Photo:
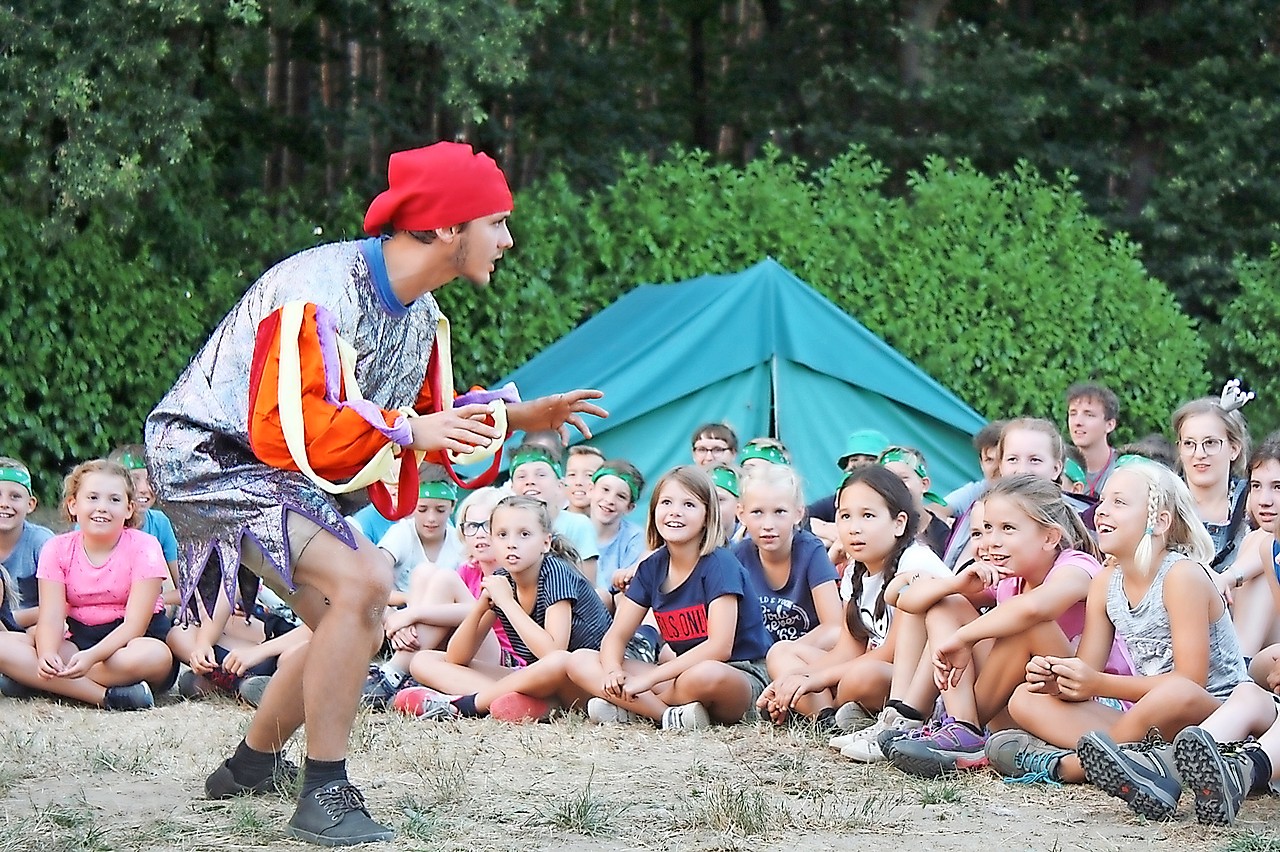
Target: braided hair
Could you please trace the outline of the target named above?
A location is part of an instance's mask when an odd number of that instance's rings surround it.
[[[861,483],[876,492],[884,501],[891,516],[907,515],[905,527],[885,559],[880,590],[874,605],[873,617],[878,620],[884,616],[887,605],[884,600],[884,590],[895,577],[901,557],[914,540],[919,527],[920,519],[911,493],[898,476],[880,465],[872,465],[856,469],[845,477],[836,493],[837,519],[838,525],[840,499],[844,491],[853,484]],[[845,622],[850,633],[856,640],[866,643],[871,633],[863,620],[859,608],[864,582],[868,572],[867,566],[859,561],[852,564],[852,591],[846,607]]]
[[[1171,470],[1163,465],[1144,459],[1138,458],[1126,462],[1117,470],[1139,475],[1148,487],[1146,527],[1134,553],[1134,565],[1146,575],[1158,568],[1158,560],[1163,554],[1156,549],[1155,529],[1161,512],[1170,512],[1170,523],[1165,535],[1162,549],[1179,553],[1191,560],[1207,566],[1214,556],[1215,549],[1212,540],[1199,519],[1194,501],[1185,482]]]

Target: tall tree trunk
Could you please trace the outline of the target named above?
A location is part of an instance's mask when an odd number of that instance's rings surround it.
[[[274,28],[268,26],[267,34],[268,48],[268,61],[264,71],[263,92],[265,111],[268,116],[273,115],[277,104],[277,83],[276,74],[279,56],[278,36]],[[276,151],[273,146],[264,153],[262,168],[262,187],[265,193],[271,193],[275,187],[275,165]]]
[[[1160,170],[1159,166],[1164,147],[1159,128],[1153,126],[1143,116],[1131,116],[1127,135],[1128,155],[1128,174],[1122,189],[1126,215],[1136,218],[1145,206]],[[1167,45],[1155,39],[1144,38],[1141,47],[1145,62],[1152,71],[1144,76],[1148,79],[1153,79],[1178,61]],[[1172,0],[1135,0],[1134,17],[1140,28],[1145,29],[1142,22],[1156,19],[1169,13],[1172,6]]]
[[[932,46],[932,40],[941,14],[947,4],[947,0],[902,0],[901,15],[904,32],[899,55],[901,80],[906,88],[915,89],[931,81],[935,60],[935,51]]]
[[[317,38],[320,46],[319,97],[325,113],[325,122],[322,129],[324,144],[324,151],[323,155],[326,195],[332,195],[335,191],[337,183],[337,165],[335,156],[340,134],[336,116],[333,71],[332,42],[329,24],[321,15],[317,20]]]
[[[705,26],[705,13],[698,11],[691,11],[689,18],[689,55],[688,64],[690,87],[690,120],[692,143],[695,147],[707,150],[712,150],[712,137],[707,105],[707,88]]]

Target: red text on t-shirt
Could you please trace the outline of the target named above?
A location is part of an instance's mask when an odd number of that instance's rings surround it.
[[[681,609],[654,612],[662,637],[667,643],[687,642],[708,638],[707,609],[704,603]]]

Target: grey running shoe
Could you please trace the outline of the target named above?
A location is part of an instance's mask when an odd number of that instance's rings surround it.
[[[183,668],[176,681],[176,690],[179,696],[186,699],[195,699],[216,692],[216,689],[212,683],[191,669]]]
[[[835,712],[834,717],[835,726],[843,732],[850,733],[869,726],[875,723],[877,716],[871,713],[856,702],[847,702],[839,707]]]
[[[370,673],[362,689],[361,702],[362,706],[378,710],[384,710],[391,705],[403,682],[403,678],[396,681],[389,677],[380,669],[375,668]]]
[[[347,780],[330,783],[301,798],[296,809],[287,826],[286,833],[291,837],[322,846],[345,846],[387,841],[394,839],[395,831],[371,819],[359,790]]]
[[[20,699],[31,698],[38,694],[38,691],[15,680],[4,674],[0,674],[0,695],[11,698]]]
[[[1219,745],[1204,728],[1192,726],[1181,731],[1174,739],[1174,760],[1184,784],[1195,795],[1195,810],[1198,822],[1207,825],[1226,826],[1233,823],[1252,784],[1253,763],[1245,749],[1258,745],[1234,742]]]
[[[106,689],[103,708],[110,710],[137,710],[150,709],[154,707],[154,698],[149,684],[143,681],[134,684],[110,687]]]
[[[989,765],[998,771],[1008,781],[1014,783],[1027,783],[1046,782],[1052,784],[1061,784],[1058,772],[1061,760],[1074,751],[1054,746],[1024,730],[1007,729],[993,733],[988,737],[985,750]]]
[[[1173,746],[1162,739],[1158,731],[1153,728],[1141,742],[1120,745],[1104,732],[1096,731],[1085,734],[1077,743],[1077,753],[1088,781],[1102,790],[1125,801],[1133,811],[1151,820],[1169,820],[1175,815],[1182,786],[1174,761]]]
[[[253,707],[259,706],[263,695],[271,680],[271,675],[259,675],[244,678],[237,687],[237,692],[241,700]]]

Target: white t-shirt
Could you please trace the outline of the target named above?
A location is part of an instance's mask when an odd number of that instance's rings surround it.
[[[863,622],[869,631],[868,648],[878,647],[885,639],[890,627],[894,608],[885,606],[883,613],[878,619],[875,615],[876,605],[883,583],[883,573],[864,576],[858,607]],[[899,561],[897,574],[922,574],[940,577],[950,576],[951,572],[932,550],[916,541],[906,549]],[[853,591],[853,571],[847,571],[841,581],[840,588],[842,600],[848,601]]]
[[[414,517],[410,516],[395,523],[378,542],[378,547],[390,553],[394,559],[395,589],[407,593],[412,572],[418,565],[428,561],[441,568],[455,571],[465,558],[465,550],[461,537],[452,523],[447,525],[445,538],[437,559],[429,561],[417,532]]]
[[[565,537],[576,549],[580,558],[584,561],[599,557],[599,548],[594,526],[587,516],[571,512],[567,510],[561,510],[553,524],[554,532]]]

